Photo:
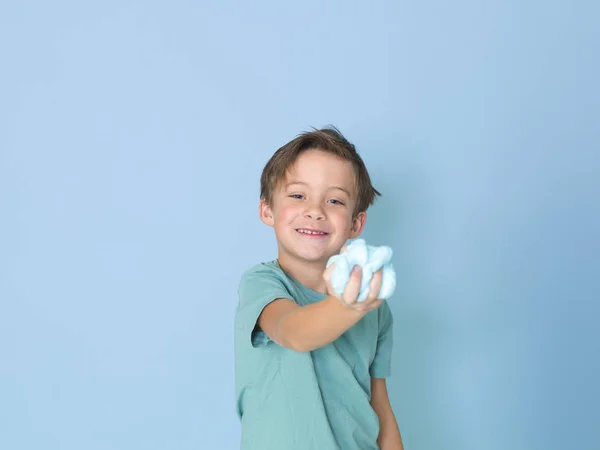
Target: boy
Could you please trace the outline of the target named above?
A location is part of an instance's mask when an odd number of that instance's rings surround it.
[[[235,352],[237,409],[242,429],[241,450],[403,450],[402,440],[388,397],[385,378],[389,376],[392,344],[392,317],[388,304],[377,298],[381,282],[381,270],[372,277],[369,299],[357,304],[361,278],[360,269],[356,266],[342,296],[334,292],[329,281],[333,265],[325,271],[327,260],[341,251],[346,241],[360,235],[365,225],[367,208],[379,193],[372,185],[367,171],[354,146],[333,127],[302,134],[278,150],[266,164],[261,177],[260,219],[274,229],[278,246],[278,260],[255,265],[243,274],[239,287],[239,302],[235,319]]]

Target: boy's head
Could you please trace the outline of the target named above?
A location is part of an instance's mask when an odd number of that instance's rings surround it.
[[[376,195],[382,195],[373,187],[364,163],[353,145],[334,127],[304,133],[276,151],[265,166],[261,176],[260,209],[261,221],[275,228],[281,257],[282,251],[311,260],[323,260],[338,252],[347,240],[358,236],[362,231],[366,218],[366,210],[374,201]]]

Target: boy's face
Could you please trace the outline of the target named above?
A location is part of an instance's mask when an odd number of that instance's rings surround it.
[[[280,258],[293,259],[298,261],[326,263],[331,256],[338,253],[347,240],[358,236],[362,231],[367,216],[363,211],[353,218],[353,213],[356,203],[355,174],[351,163],[332,154],[318,150],[307,150],[300,154],[295,163],[288,171],[287,178],[280,183],[273,194],[272,205],[268,205],[263,199],[260,204],[260,214],[262,222],[274,228],[279,248]]]

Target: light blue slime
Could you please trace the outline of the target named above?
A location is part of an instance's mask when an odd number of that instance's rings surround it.
[[[359,295],[357,301],[360,302],[365,301],[369,294],[369,287],[373,274],[380,269],[383,268],[382,274],[383,276],[378,298],[387,299],[393,294],[396,286],[396,275],[391,261],[392,253],[391,247],[383,246],[378,247],[367,245],[363,239],[356,239],[349,244],[345,252],[331,257],[327,263],[327,267],[334,263],[336,264],[331,275],[331,285],[335,292],[342,296],[343,291],[349,280],[351,272],[354,266],[358,265],[362,267],[362,280]]]

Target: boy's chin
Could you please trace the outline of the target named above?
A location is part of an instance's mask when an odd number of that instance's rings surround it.
[[[280,251],[284,251],[288,257],[308,263],[321,263],[325,265],[331,257],[340,253],[341,249],[346,243],[346,240],[341,244],[332,246],[328,246],[321,248],[302,245],[294,245],[295,243],[291,245],[279,245]]]
[[[288,252],[288,257],[310,264],[314,264],[321,263],[325,265],[329,259],[332,255],[331,252],[317,252],[305,251],[299,250],[299,251]]]
[[[331,257],[339,252],[335,253],[331,253],[331,251],[327,252],[322,252],[317,254],[315,253],[310,253],[298,254],[304,261],[312,263],[321,263],[325,265]]]

